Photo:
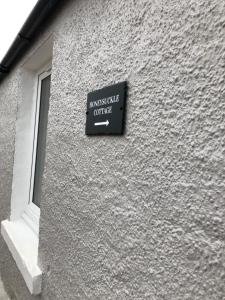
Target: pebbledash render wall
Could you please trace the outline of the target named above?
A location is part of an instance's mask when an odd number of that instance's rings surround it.
[[[225,2],[220,0],[164,1],[144,0],[140,1],[78,0],[68,2],[59,10],[28,52],[0,85],[0,215],[1,221],[9,217],[14,153],[16,113],[21,101],[21,65],[48,33],[53,34],[52,81],[47,136],[46,161],[42,189],[39,252],[39,264],[43,272],[43,287],[41,296],[31,296],[1,236],[0,239],[0,267],[2,279],[9,294],[17,300],[39,299],[44,300],[106,299],[163,300],[225,300],[225,90]],[[129,87],[127,105],[126,131],[124,136],[101,136],[89,137],[85,135],[86,101],[88,92],[124,80],[128,81]]]

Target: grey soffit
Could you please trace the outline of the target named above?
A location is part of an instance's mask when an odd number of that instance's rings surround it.
[[[0,63],[0,83],[4,79],[12,68],[16,61],[21,58],[26,49],[33,43],[34,39],[37,34],[40,27],[50,14],[51,14],[58,3],[62,1],[58,0],[39,0],[34,7],[21,29],[17,35],[9,49],[4,57]]]

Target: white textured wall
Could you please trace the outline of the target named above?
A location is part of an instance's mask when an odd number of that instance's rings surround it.
[[[55,36],[53,53],[52,92],[50,103],[46,161],[41,209],[41,219],[39,261],[44,272],[43,293],[40,299],[49,300],[99,299],[199,300],[222,300],[225,296],[225,201],[225,129],[225,81],[224,77],[225,65],[225,3],[219,0],[165,1],[78,0],[72,1],[60,11],[52,26]],[[88,92],[122,80],[128,80],[129,89],[128,98],[126,133],[123,137],[85,137],[86,98]],[[23,286],[16,285],[11,288],[20,300],[31,299]],[[8,78],[0,88],[6,95],[12,91],[7,84]],[[2,149],[3,133],[0,132],[1,155],[5,155]],[[5,272],[5,281],[10,284],[7,275],[14,266]],[[9,173],[0,174],[6,180],[11,174],[11,169]],[[9,200],[1,189],[4,201]],[[6,110],[1,103],[1,114]]]

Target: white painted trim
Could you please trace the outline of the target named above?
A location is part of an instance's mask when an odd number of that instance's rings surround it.
[[[15,221],[10,221],[6,220],[1,222],[1,233],[15,261],[22,275],[31,294],[36,295],[41,293],[42,273],[40,269],[37,264],[38,248],[38,238],[37,236],[22,219]]]
[[[33,141],[34,127],[36,107],[37,91],[37,84],[35,78],[35,74],[28,72],[25,69],[22,74],[22,101],[19,105],[17,114],[16,127],[15,152],[14,156],[13,179],[12,183],[11,206],[11,211],[10,220],[13,221],[19,219],[22,215],[27,207],[29,200],[30,180],[31,174],[31,170],[33,147]]]
[[[34,232],[38,238],[39,234],[39,227],[40,209],[36,205],[31,202],[27,207],[25,211],[24,212],[21,217]]]

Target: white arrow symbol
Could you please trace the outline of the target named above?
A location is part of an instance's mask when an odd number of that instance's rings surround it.
[[[96,126],[102,126],[103,125],[108,126],[109,125],[109,121],[107,120],[104,122],[98,122],[93,124]]]

